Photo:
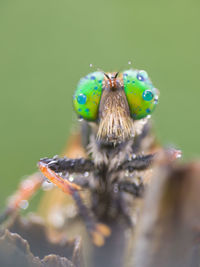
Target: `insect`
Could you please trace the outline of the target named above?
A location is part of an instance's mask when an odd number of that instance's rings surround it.
[[[73,99],[74,109],[77,115],[81,120],[82,142],[86,152],[87,157],[71,159],[64,157],[43,158],[38,162],[38,166],[43,175],[54,184],[67,194],[71,195],[75,202],[78,209],[78,213],[82,219],[93,242],[100,249],[94,250],[94,256],[96,262],[101,266],[102,258],[106,259],[108,266],[122,266],[122,256],[113,258],[113,253],[121,255],[126,241],[125,234],[127,229],[132,229],[134,223],[133,216],[133,208],[136,198],[141,197],[144,191],[144,182],[143,171],[148,170],[154,158],[154,154],[152,149],[154,142],[150,137],[150,115],[154,110],[158,102],[159,92],[153,85],[146,71],[130,69],[122,72],[105,73],[101,71],[97,71],[89,74],[80,80],[74,94]],[[38,178],[38,175],[34,183],[32,179],[21,186],[19,190],[13,197],[8,208],[4,214],[4,218],[21,204],[22,199],[28,199],[41,184],[43,180],[42,176]],[[86,205],[81,193],[88,190],[90,199],[89,204]],[[73,179],[69,179],[69,173],[73,174]],[[95,255],[97,251],[97,258]]]
[[[91,73],[81,79],[74,94],[73,101],[75,111],[82,120],[82,128],[84,143],[87,153],[87,158],[80,158],[74,159],[53,157],[55,158],[42,158],[38,164],[39,168],[46,178],[63,190],[66,194],[70,194],[74,200],[78,208],[80,214],[95,245],[102,246],[105,242],[105,238],[115,231],[115,223],[117,219],[119,225],[124,225],[131,228],[132,222],[129,212],[130,203],[136,197],[141,196],[143,189],[143,185],[142,181],[138,183],[138,174],[131,178],[127,176],[128,172],[140,171],[148,168],[153,160],[154,155],[150,153],[142,156],[142,141],[147,136],[149,128],[149,117],[157,105],[159,92],[153,85],[146,71],[129,69],[123,72],[106,73],[99,71]],[[81,191],[85,189],[90,191],[91,207],[86,206],[81,196]],[[73,182],[68,180],[65,176],[65,172],[74,174]],[[85,172],[89,173],[87,177],[83,175]]]

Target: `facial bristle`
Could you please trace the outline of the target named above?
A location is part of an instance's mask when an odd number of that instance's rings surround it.
[[[100,119],[97,137],[100,140],[107,142],[119,143],[124,141],[129,138],[133,133],[133,121],[130,116],[129,107],[123,90],[109,91],[105,90],[102,96],[100,106],[100,111],[99,115]]]

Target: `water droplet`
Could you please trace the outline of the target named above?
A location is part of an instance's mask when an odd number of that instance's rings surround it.
[[[70,175],[68,179],[71,183],[72,182],[74,181],[74,176],[72,175]]]
[[[145,101],[151,101],[152,100],[154,96],[152,92],[153,91],[147,90],[144,91],[142,96]]]
[[[52,189],[54,186],[54,185],[47,180],[42,183],[42,188],[44,191],[48,191]]]
[[[182,157],[182,151],[180,150],[176,150],[175,156],[177,159]]]
[[[144,80],[147,80],[148,79],[148,75],[146,71],[144,70],[140,70],[139,73],[139,75],[143,77]]]
[[[89,176],[89,172],[84,172],[84,177],[88,177]]]
[[[89,67],[92,68],[93,66],[92,62],[91,64],[90,62]]]
[[[83,120],[83,117],[79,117],[78,120],[80,122],[84,121]]]
[[[136,158],[136,154],[132,154],[131,156],[133,160],[134,159]]]
[[[128,65],[131,65],[133,63],[130,61],[128,61]]]
[[[144,81],[146,79],[142,76],[144,75],[141,75],[139,72],[137,75],[137,79],[140,81]]]
[[[29,204],[30,203],[26,200],[21,200],[19,204],[19,206],[20,208],[25,210],[26,209],[28,208]]]
[[[83,94],[81,94],[77,96],[77,102],[80,104],[85,104],[87,100],[87,96]]]
[[[127,169],[125,172],[125,176],[128,177],[130,173],[129,172]]]
[[[154,99],[154,104],[157,104],[158,102],[158,96],[156,95]]]
[[[128,161],[132,161],[135,157],[136,159],[136,155],[134,154],[129,154],[128,159]]]

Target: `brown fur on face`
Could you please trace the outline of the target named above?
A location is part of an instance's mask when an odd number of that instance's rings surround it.
[[[97,134],[97,138],[102,141],[115,143],[119,143],[124,141],[130,138],[133,133],[133,121],[130,116],[129,108],[124,89],[119,79],[116,79],[113,84],[116,86],[111,87],[111,81],[105,81],[104,89],[102,93],[99,111],[99,126]]]

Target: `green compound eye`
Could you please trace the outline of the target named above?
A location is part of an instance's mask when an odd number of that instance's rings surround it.
[[[98,115],[98,109],[100,101],[102,90],[102,84],[104,79],[104,75],[103,72],[94,72],[89,74],[85,77],[81,79],[78,85],[73,98],[73,102],[76,113],[85,120],[92,121],[96,120]]]
[[[128,70],[123,72],[123,75],[124,89],[127,99],[129,105],[130,111],[132,118],[136,120],[141,119],[152,113],[158,101],[158,90],[154,88],[154,87],[149,78],[147,73],[144,71],[132,70]]]

